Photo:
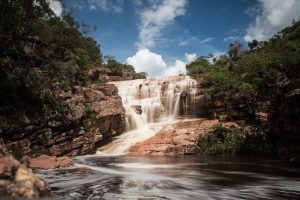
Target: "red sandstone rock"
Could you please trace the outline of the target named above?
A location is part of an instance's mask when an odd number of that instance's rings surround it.
[[[46,155],[45,155],[38,156],[40,157],[30,159],[30,167],[34,169],[43,169],[47,170],[52,169],[64,167],[67,167],[73,165],[73,160],[70,158],[65,156],[61,157],[50,156]]]
[[[33,146],[37,146],[38,150],[46,150],[50,155],[57,156],[61,156],[65,155],[70,156],[85,155],[94,151],[95,144],[105,139],[125,131],[125,110],[122,105],[122,101],[120,96],[118,96],[118,91],[117,87],[111,84],[103,85],[91,84],[85,87],[79,86],[74,86],[71,91],[55,91],[56,100],[62,104],[59,110],[53,110],[48,108],[43,116],[38,116],[35,118],[31,118],[25,115],[20,117],[20,120],[11,119],[0,115],[0,130],[8,137],[4,139],[9,151],[13,152],[20,151],[24,155],[30,155]]]
[[[164,129],[158,133],[154,136],[143,142],[139,143],[135,145],[129,149],[129,155],[151,155],[155,156],[172,155],[179,155],[192,154],[196,146],[196,143],[199,137],[209,132],[213,127],[220,122],[217,120],[205,120],[201,120],[185,121],[179,122],[174,125],[168,129]]]

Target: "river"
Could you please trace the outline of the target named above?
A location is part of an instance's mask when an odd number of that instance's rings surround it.
[[[160,130],[178,122],[178,114],[192,115],[195,107],[192,96],[196,94],[195,81],[187,77],[177,77],[169,79],[143,80],[126,81],[116,83],[126,111],[126,133],[116,137],[113,141],[99,148],[96,154],[77,157],[74,158],[75,166],[71,168],[37,172],[44,177],[50,185],[55,195],[53,199],[105,199],[109,200],[118,199],[190,199],[226,199],[230,200],[237,199],[300,199],[300,169],[278,161],[272,160],[229,157],[209,157],[203,158],[191,156],[156,157],[137,157],[125,155],[127,151],[132,145],[143,141],[154,135]],[[181,92],[188,93],[191,98],[181,98]],[[179,119],[183,120],[193,120],[191,119]]]
[[[175,199],[201,199],[205,200],[212,199],[286,199],[300,199],[300,169],[291,167],[277,161],[271,161],[253,159],[233,158],[196,158],[192,156],[172,157],[143,157],[88,155],[90,156],[75,157],[76,166],[69,169],[60,169],[49,171],[38,171],[49,183],[55,194],[54,199]]]

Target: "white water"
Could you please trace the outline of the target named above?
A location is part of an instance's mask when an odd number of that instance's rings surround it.
[[[182,92],[187,92],[192,98],[192,104],[193,102],[193,96],[195,96],[197,92],[196,87],[196,81],[188,77],[170,77],[168,78],[161,78],[145,80],[141,79],[128,81],[112,82],[114,84],[118,87],[119,93],[122,99],[122,102],[126,112],[126,133],[116,137],[114,141],[109,144],[98,149],[97,154],[119,155],[126,154],[127,150],[133,145],[137,143],[145,140],[155,135],[159,131],[166,127],[170,126],[178,121],[177,117],[180,109],[180,96]],[[187,113],[187,97],[183,102],[183,107],[184,113]]]

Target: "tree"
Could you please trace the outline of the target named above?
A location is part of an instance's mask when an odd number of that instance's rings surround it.
[[[241,53],[243,49],[243,45],[238,41],[236,41],[229,44],[229,52],[228,50],[229,57],[235,59],[239,53]]]
[[[145,72],[139,72],[141,73],[136,73],[134,78],[137,79],[146,79],[147,77],[147,73]]]
[[[250,42],[248,42],[248,46],[251,50],[254,49],[258,46],[259,42],[257,40],[253,40]]]

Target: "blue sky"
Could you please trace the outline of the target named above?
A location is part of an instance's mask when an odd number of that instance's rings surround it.
[[[103,55],[109,55],[114,56],[119,62],[132,64],[136,69],[136,71],[146,71],[151,76],[163,76],[176,75],[180,71],[185,72],[185,64],[202,55],[206,55],[210,53],[217,55],[227,51],[228,44],[233,41],[238,40],[246,45],[248,41],[254,38],[259,40],[268,39],[272,35],[287,25],[291,24],[292,19],[299,19],[300,7],[300,0],[210,0],[211,1],[203,0],[65,0],[65,8],[71,11],[78,21],[82,21],[98,28],[90,35],[100,44]]]

